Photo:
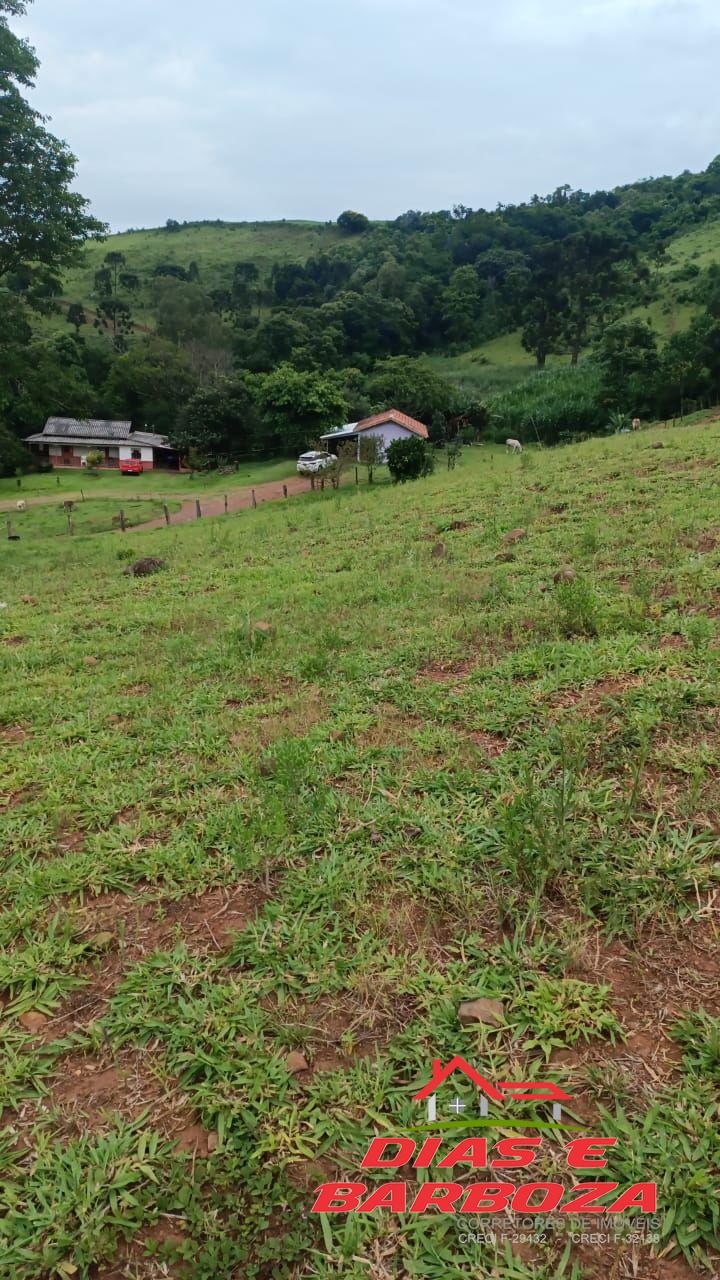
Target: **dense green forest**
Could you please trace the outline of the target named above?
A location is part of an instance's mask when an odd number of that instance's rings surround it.
[[[617,429],[628,416],[671,415],[720,392],[720,272],[713,253],[720,221],[720,157],[701,173],[651,179],[595,194],[562,187],[549,195],[489,211],[461,206],[429,213],[409,210],[390,222],[372,223],[361,213],[347,210],[333,223],[180,223],[170,218],[164,228],[105,238],[80,197],[68,194],[74,159],[46,130],[22,97],[38,66],[31,51],[2,22],[9,55],[2,89],[5,120],[0,138],[6,180],[0,232],[0,390],[4,471],[27,464],[20,442],[50,415],[130,416],[137,425],[164,432],[200,462],[300,449],[329,427],[391,404],[426,420],[437,444],[459,433],[517,434],[551,443],[580,433]],[[503,379],[483,378],[487,346],[507,338],[528,361]],[[0,12],[22,12],[19,0],[1,0]],[[36,173],[28,183],[19,137]],[[693,253],[679,256],[674,247],[692,240]]]

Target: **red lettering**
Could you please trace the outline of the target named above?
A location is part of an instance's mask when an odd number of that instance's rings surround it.
[[[461,1208],[461,1213],[500,1213],[509,1208],[509,1203],[515,1190],[514,1184],[506,1183],[476,1183],[470,1185],[466,1198]]]
[[[619,1213],[631,1208],[636,1209],[644,1213],[655,1213],[657,1209],[657,1183],[637,1183],[626,1189],[614,1203],[608,1209],[608,1213]]]
[[[457,1163],[468,1163],[474,1168],[485,1168],[487,1164],[487,1140],[483,1138],[476,1138],[472,1137],[461,1140],[438,1164],[439,1168],[451,1167]]]
[[[563,1197],[564,1191],[562,1184],[550,1182],[533,1182],[519,1186],[513,1198],[512,1205],[513,1212],[541,1213],[550,1212],[556,1209]],[[530,1204],[534,1192],[542,1192],[542,1201],[538,1204]]]
[[[580,1183],[572,1189],[576,1196],[560,1208],[561,1213],[573,1213],[579,1211],[601,1214],[606,1211],[605,1207],[596,1201],[602,1197],[616,1190],[619,1184],[615,1182]]]
[[[397,1213],[406,1213],[407,1184],[401,1181],[385,1183],[375,1189],[359,1207],[358,1212],[363,1213],[370,1213],[377,1209],[387,1209]]]
[[[413,1167],[418,1168],[428,1168],[434,1159],[437,1152],[442,1144],[442,1138],[429,1138],[423,1144],[419,1151],[417,1156],[413,1162]]]
[[[367,1192],[366,1184],[333,1182],[323,1184],[315,1189],[316,1199],[310,1212],[317,1213],[346,1213],[357,1209],[362,1196]]]
[[[584,1137],[570,1140],[565,1146],[568,1153],[567,1159],[569,1167],[575,1169],[588,1169],[603,1168],[607,1166],[607,1159],[603,1158],[603,1153],[606,1148],[613,1147],[617,1142],[617,1138],[590,1138]]]
[[[426,1183],[420,1189],[409,1209],[410,1213],[424,1213],[431,1209],[436,1209],[442,1213],[454,1213],[454,1203],[463,1195],[464,1187],[459,1183]]]
[[[542,1138],[505,1139],[499,1140],[494,1149],[500,1158],[494,1158],[491,1162],[491,1168],[520,1168],[529,1166],[535,1159],[537,1149],[541,1146]]]
[[[398,1168],[410,1160],[415,1151],[415,1142],[409,1138],[374,1138],[371,1143],[361,1163],[361,1168]],[[383,1158],[387,1147],[398,1147],[397,1155]]]

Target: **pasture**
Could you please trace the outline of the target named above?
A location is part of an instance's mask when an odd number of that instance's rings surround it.
[[[509,457],[496,447],[467,448],[455,469],[405,486],[348,486],[174,529],[2,543],[0,633],[2,712],[0,987],[4,1046],[0,1066],[0,1278],[263,1280],[501,1277],[505,1280],[685,1280],[717,1274],[720,1040],[718,961],[720,424],[702,423]],[[572,1095],[569,1116],[587,1132],[618,1137],[605,1177],[659,1184],[653,1242],[573,1243],[571,1219],[530,1242],[480,1243],[451,1215],[312,1216],[313,1190],[322,1180],[359,1180],[359,1161],[372,1135],[403,1132],[423,1118],[412,1097],[436,1059],[461,1053],[495,1079],[555,1079]],[[503,1002],[498,1022],[460,1025],[458,1005],[483,996]],[[539,1178],[561,1172],[562,1132],[549,1132]],[[161,556],[164,570],[138,580],[123,573],[133,556]],[[460,1079],[453,1087],[472,1112],[473,1088]]]

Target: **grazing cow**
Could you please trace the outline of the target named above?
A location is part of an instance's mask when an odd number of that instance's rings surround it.
[[[508,438],[505,443],[508,450],[514,453],[521,453],[523,450],[523,446],[521,442],[514,438]]]
[[[27,505],[25,500],[18,500],[16,504],[16,508],[18,512],[24,512],[26,509],[26,505]]]

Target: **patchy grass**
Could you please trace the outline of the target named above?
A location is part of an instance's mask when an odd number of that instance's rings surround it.
[[[2,781],[0,785],[0,999],[4,1035],[0,1080],[0,1277],[35,1280],[48,1276],[358,1278],[501,1275],[516,1280],[710,1277],[717,1268],[716,1142],[718,1037],[717,852],[720,820],[718,424],[709,423],[509,457],[499,448],[467,449],[456,469],[415,484],[326,491],[195,524],[103,537],[21,539],[4,555],[0,644]],[[603,1253],[551,1232],[531,1249],[475,1244],[444,1216],[316,1220],[308,1214],[314,1185],[325,1178],[356,1178],[368,1137],[419,1121],[412,1095],[434,1059],[462,1052],[495,1079],[558,1078],[591,1131],[617,1134],[617,1179],[659,1182],[659,1251],[629,1240]],[[459,1002],[484,997],[504,1004],[498,1024],[459,1025]],[[164,558],[165,572],[142,580],[123,575],[127,554]],[[562,1167],[559,1144],[548,1138],[547,1170]]]

